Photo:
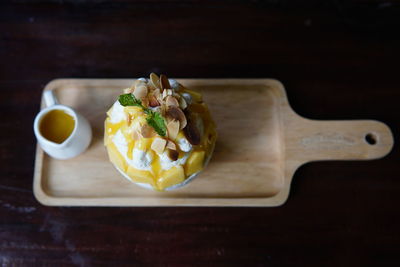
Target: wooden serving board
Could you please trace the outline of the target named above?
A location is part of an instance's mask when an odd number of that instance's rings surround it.
[[[50,158],[37,146],[34,179],[34,194],[38,201],[45,205],[68,206],[279,206],[287,200],[293,175],[297,168],[307,162],[321,160],[363,160],[380,158],[389,153],[393,145],[393,138],[390,129],[384,123],[372,120],[326,121],[309,120],[298,115],[290,108],[283,85],[279,81],[268,79],[177,79],[186,87],[201,91],[217,124],[218,138],[214,154],[208,167],[194,181],[179,189],[169,192],[157,192],[141,188],[122,177],[109,161],[103,143],[103,126],[107,111],[124,88],[129,87],[134,80],[128,79],[61,79],[50,82],[44,90],[53,90],[61,103],[72,107],[85,116],[91,123],[93,130],[93,140],[87,151],[75,158],[63,161]],[[371,140],[376,144],[369,144],[366,139],[367,134]]]

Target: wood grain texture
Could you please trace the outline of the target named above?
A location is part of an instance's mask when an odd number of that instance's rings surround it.
[[[49,81],[57,77],[128,78],[144,76],[153,71],[175,77],[194,78],[248,78],[275,77],[285,85],[290,104],[301,116],[317,120],[372,119],[383,121],[393,130],[395,144],[399,137],[400,127],[398,65],[400,61],[399,8],[395,1],[304,1],[296,3],[292,1],[134,1],[37,1],[19,0],[0,2],[0,115],[0,262],[4,265],[54,266],[135,265],[187,266],[191,265],[250,266],[398,266],[400,249],[400,171],[399,167],[400,151],[396,144],[390,154],[382,160],[345,162],[339,161],[310,163],[299,168],[294,175],[289,198],[285,205],[275,208],[83,208],[45,207],[35,200],[32,190],[32,179],[36,144],[32,129],[33,118],[38,111],[42,89]]]
[[[128,87],[135,81],[131,79],[57,79],[49,83],[44,89],[53,91],[61,104],[71,107],[89,120],[93,130],[92,143],[86,152],[75,158],[68,160],[57,160],[48,156],[38,147],[35,159],[34,184],[35,196],[42,204],[60,206],[279,206],[287,200],[293,175],[297,168],[310,161],[341,159],[360,160],[380,158],[389,153],[393,145],[392,133],[386,125],[377,121],[314,121],[300,117],[289,106],[284,87],[279,81],[268,79],[177,79],[181,84],[188,88],[201,92],[217,124],[218,138],[215,151],[210,164],[200,176],[188,185],[182,188],[168,192],[157,192],[141,188],[124,179],[110,163],[103,144],[105,113],[112,105],[124,88]],[[365,138],[368,134],[373,135],[376,143],[368,144]]]

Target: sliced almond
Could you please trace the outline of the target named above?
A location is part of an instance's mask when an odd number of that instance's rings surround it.
[[[165,117],[166,117],[167,108],[167,106],[163,104],[162,103],[160,110],[162,116]],[[168,122],[170,120],[172,119],[166,118]]]
[[[159,89],[155,87],[152,83],[148,83],[147,85],[149,90],[149,92],[151,92],[157,89]]]
[[[174,119],[174,120],[169,121],[167,125],[168,135],[171,140],[175,140],[179,132],[180,128],[180,123],[179,121]]]
[[[134,90],[134,88],[130,87],[132,88],[127,88],[123,89],[124,94],[132,93]]]
[[[171,96],[167,96],[165,100],[167,106],[172,106],[179,107],[179,103],[178,101],[175,97]]]
[[[154,73],[151,73],[150,76],[150,80],[154,86],[156,88],[160,88],[160,80],[158,76]]]
[[[144,86],[148,85],[143,81],[139,80],[136,80],[132,85],[130,88],[131,89],[131,93],[133,93],[137,87]]]
[[[137,79],[136,81],[135,79],[135,81],[132,86],[132,87],[136,87],[142,84],[144,85],[147,83],[145,81]]]
[[[165,75],[161,74],[160,77],[160,83],[161,89],[170,89],[171,87],[171,86],[168,79]]]
[[[132,119],[130,115],[128,114],[127,113],[126,119],[128,127],[131,123]]]
[[[162,92],[162,99],[166,98],[167,94],[167,89],[164,89]]]
[[[151,148],[153,150],[158,154],[162,154],[164,150],[167,143],[167,141],[165,139],[159,138],[158,137],[154,139],[152,143]]]
[[[176,144],[170,140],[168,140],[167,143],[166,147],[169,149],[174,150],[176,150]]]
[[[138,85],[140,86],[136,87],[133,93],[133,94],[136,98],[141,100],[145,98],[146,97],[148,93],[148,89],[147,86],[143,85]]]
[[[152,95],[149,100],[149,106],[151,107],[155,107],[160,105],[160,104],[157,99],[154,95]]]
[[[168,152],[168,156],[172,161],[176,161],[177,160],[179,156],[179,152],[176,150],[168,149],[167,152]]]
[[[185,115],[182,110],[178,107],[173,106],[169,106],[166,111],[166,117],[169,117],[170,119],[174,119],[179,121],[180,123],[180,129],[182,129],[186,126],[187,122],[186,116]]]
[[[132,139],[134,140],[138,140],[142,138],[141,134],[137,131],[135,131],[137,130],[133,131],[132,135]]]
[[[167,94],[168,96],[172,96],[173,94],[173,90],[171,89],[166,89]]]
[[[201,141],[201,137],[199,129],[197,127],[192,119],[188,119],[187,125],[186,126],[183,130],[186,138],[189,142],[190,144],[195,145],[199,145]]]
[[[163,99],[162,94],[160,90],[161,89],[157,89],[153,91],[153,95],[155,96],[157,100],[160,104],[160,106],[163,102]]]
[[[161,93],[160,91],[161,90],[157,88],[157,90],[156,88],[153,92],[153,94],[157,99],[159,97]]]
[[[144,139],[145,138],[150,138],[156,136],[156,132],[155,131],[150,125],[146,124],[144,124],[141,128],[140,132]]]

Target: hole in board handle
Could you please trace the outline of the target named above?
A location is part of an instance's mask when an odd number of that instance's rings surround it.
[[[375,145],[377,143],[377,139],[376,135],[372,133],[368,133],[367,135],[366,133],[365,140],[369,145]]]

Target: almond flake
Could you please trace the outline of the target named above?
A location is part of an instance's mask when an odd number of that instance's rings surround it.
[[[124,94],[132,93],[134,90],[134,88],[127,88],[123,89]]]
[[[165,75],[161,74],[160,77],[160,83],[161,89],[170,89],[171,87],[171,86],[168,79]]]
[[[166,111],[166,117],[172,119],[178,120],[180,123],[180,129],[182,129],[186,126],[187,122],[187,121],[186,117],[182,110],[178,107],[173,106],[169,106]]]
[[[186,138],[189,142],[190,144],[195,145],[199,145],[201,140],[200,132],[196,125],[195,124],[192,119],[189,119],[187,123],[187,126],[183,129]]]
[[[160,104],[157,99],[154,95],[152,95],[149,100],[149,106],[151,107],[155,107],[160,105]]]
[[[162,154],[165,148],[167,141],[165,139],[159,138],[158,137],[154,139],[152,143],[151,148],[153,150],[158,154]]]
[[[161,91],[159,91],[161,90],[157,88],[157,89],[153,91],[153,94],[156,98],[160,105],[161,104],[162,104],[163,101],[161,100],[163,100]]]
[[[143,85],[138,85],[140,86],[136,87],[133,93],[136,98],[141,100],[145,98],[147,96],[148,90],[147,86]]]
[[[179,107],[179,104],[176,98],[172,96],[167,96],[165,102],[166,100],[166,105],[168,106],[172,106]]]
[[[156,88],[153,92],[153,94],[155,97],[159,97],[161,93],[160,91],[161,90],[157,88],[157,90]]]
[[[141,139],[141,134],[137,131],[135,130],[134,132],[133,130],[132,137],[133,140],[137,140]]]
[[[133,83],[132,87],[138,87],[140,85],[144,85],[147,83],[145,81],[137,79],[136,81],[135,79],[134,85]]]
[[[156,88],[160,88],[160,80],[158,76],[154,73],[151,73],[150,76],[150,80],[154,86]]]
[[[166,117],[167,107],[167,106],[163,104],[162,106],[161,104],[161,115],[164,117]],[[167,122],[169,118],[166,118],[167,120]]]
[[[169,140],[168,141],[166,146],[168,149],[175,150],[176,150],[176,144],[173,142]]]
[[[156,133],[153,128],[149,125],[148,124],[144,124],[141,128],[141,131],[140,132],[144,139],[145,138],[150,138],[155,136],[156,134]]]
[[[174,119],[174,120],[169,121],[167,125],[168,135],[171,140],[175,140],[179,132],[180,127],[180,123],[179,121]]]

